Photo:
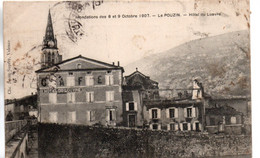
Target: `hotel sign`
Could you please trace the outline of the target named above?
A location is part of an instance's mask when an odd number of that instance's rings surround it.
[[[51,88],[49,89],[42,89],[40,90],[42,94],[43,93],[53,93],[64,94],[74,92],[79,92],[83,90],[82,88]]]

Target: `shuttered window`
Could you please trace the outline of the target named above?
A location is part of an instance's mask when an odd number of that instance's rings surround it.
[[[73,112],[68,112],[67,122],[70,123],[76,123],[76,111],[71,111]]]
[[[58,112],[49,112],[49,121],[52,123],[57,123],[58,119]]]
[[[57,101],[57,93],[49,93],[49,103],[56,103]]]
[[[93,102],[94,102],[94,92],[86,92],[86,102],[90,103]]]

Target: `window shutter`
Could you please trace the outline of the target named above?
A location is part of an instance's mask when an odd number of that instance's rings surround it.
[[[193,106],[192,111],[192,117],[196,117],[196,110]]]
[[[196,122],[193,122],[192,126],[192,130],[194,130],[195,132],[196,128]]]
[[[89,85],[94,85],[94,80],[93,76],[88,77],[90,78],[89,81]]]
[[[148,125],[150,126],[150,129],[153,129],[153,124]]]
[[[72,93],[72,103],[75,103],[75,93]]]
[[[109,92],[110,91],[106,91],[106,101],[110,101]]]
[[[161,130],[161,124],[158,124],[158,130]]]
[[[93,121],[97,120],[95,118],[95,111],[92,111],[92,121]]]
[[[149,118],[152,119],[152,109],[149,109]]]
[[[105,81],[106,85],[109,85],[109,76],[107,74],[105,77]]]
[[[169,109],[170,108],[166,109],[166,118],[170,118],[169,111],[171,110]]]
[[[159,109],[157,110],[158,114],[158,118],[161,118],[161,109]]]
[[[89,102],[89,92],[86,92],[86,102]]]
[[[94,92],[91,92],[91,102],[94,102]]]
[[[188,123],[187,125],[188,127],[188,131],[192,130],[191,129],[191,123]]]
[[[129,103],[127,101],[126,106],[126,111],[129,111]]]
[[[74,112],[71,112],[72,118],[72,123],[76,123],[76,111],[72,111]]]
[[[200,122],[199,125],[199,130],[203,129],[202,128]]]
[[[137,102],[134,102],[134,110],[137,111]]]
[[[167,124],[167,130],[172,130],[170,128],[170,124]]]
[[[184,117],[187,118],[187,108],[184,108]]]
[[[87,122],[90,122],[90,111],[87,111],[86,118],[87,118]]]
[[[109,109],[106,109],[106,120],[109,121],[109,117],[110,111]]]
[[[111,101],[114,101],[114,91],[111,91],[111,95],[110,93],[111,97],[111,99],[110,97]]]
[[[56,103],[57,101],[57,93],[49,93],[49,102],[52,103]]]
[[[114,84],[113,75],[110,75],[110,82],[112,86]]]
[[[175,108],[174,113],[175,113],[174,116],[176,118],[178,118],[178,108]]]
[[[112,112],[112,120],[115,121],[116,119],[116,111],[114,109]]]
[[[179,124],[175,123],[175,131],[179,130],[178,129],[178,125]]]
[[[86,86],[89,86],[90,84],[89,76],[86,76],[85,78]]]
[[[183,125],[184,124],[180,123],[180,130],[183,131]]]

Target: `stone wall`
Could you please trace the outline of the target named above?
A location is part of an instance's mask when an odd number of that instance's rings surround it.
[[[185,133],[181,132],[161,131],[141,130],[121,128],[109,128],[85,126],[71,125],[43,124],[39,124],[39,158],[50,157],[72,157],[76,158],[87,157],[122,157],[126,158],[139,157],[147,157],[151,158],[156,157],[205,157],[210,156],[245,155],[250,157],[251,151],[251,135],[211,135],[199,133],[187,132]]]

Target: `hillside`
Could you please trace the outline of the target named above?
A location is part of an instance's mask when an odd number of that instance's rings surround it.
[[[250,52],[249,31],[240,31],[196,40],[186,43],[162,53],[160,53],[153,55],[147,57],[130,64],[125,67],[126,72],[130,73],[137,67],[143,73],[150,76],[154,80],[159,82],[160,88],[190,88],[192,79],[199,79],[199,81],[203,83],[205,92],[214,95],[222,96],[227,95],[250,95]]]

